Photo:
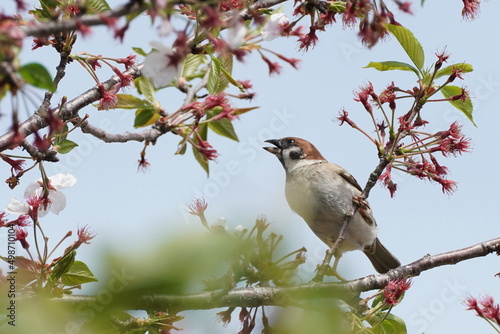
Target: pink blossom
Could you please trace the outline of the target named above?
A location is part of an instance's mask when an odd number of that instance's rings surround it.
[[[94,238],[96,234],[92,231],[90,231],[88,226],[87,225],[83,227],[78,229],[77,233],[78,239],[77,243],[79,247],[82,244],[90,244],[90,240],[91,240]]]
[[[203,214],[206,210],[208,206],[208,204],[205,199],[205,198],[201,197],[203,198],[195,198],[192,203],[188,205],[189,212],[187,213],[194,215],[199,215]]]
[[[121,64],[124,64],[126,69],[128,69],[132,66],[135,65],[137,57],[136,55],[130,55],[125,58],[118,58],[116,61]]]
[[[391,305],[395,305],[399,303],[405,292],[407,290],[411,287],[412,282],[411,279],[399,279],[390,281],[388,285],[384,288],[383,292],[386,304]]]
[[[462,15],[464,18],[472,20],[475,19],[479,12],[480,8],[480,1],[478,0],[462,0],[463,4]]]
[[[101,64],[99,62],[101,59],[102,55],[98,55],[94,58],[87,59],[88,64],[91,66],[94,71],[98,70],[97,69],[97,68],[101,68]]]
[[[409,14],[413,14],[410,7],[411,7],[412,3],[409,1],[405,1],[405,2],[397,0],[395,0],[395,2],[398,6],[399,10],[400,10],[404,12]]]
[[[269,68],[269,73],[270,75],[275,74],[279,74],[282,68],[280,64],[276,62],[273,62],[267,57],[262,54],[261,55],[262,59],[266,62]]]
[[[118,76],[120,79],[121,83],[121,87],[125,87],[130,85],[133,81],[133,77],[130,75],[122,73],[119,69],[113,66],[112,69]]]
[[[24,249],[28,249],[30,246],[27,240],[26,239],[28,235],[28,233],[26,229],[21,228],[17,228],[15,232],[16,238],[15,240],[19,241]]]
[[[300,46],[299,44],[299,49],[302,50],[308,51],[310,47],[315,48],[313,47],[317,44],[318,38],[316,32],[317,28],[313,26],[310,26],[310,28],[309,33],[308,33],[303,36],[299,38]]]
[[[206,141],[200,139],[198,142],[198,147],[197,147],[200,153],[204,155],[208,160],[214,160],[218,157],[218,153],[215,149],[214,150],[212,145]]]
[[[0,153],[0,158],[11,166],[11,171],[12,175],[16,175],[17,174],[23,170],[23,165],[25,164],[25,160],[23,159],[16,159],[18,160],[13,159],[2,153]]]
[[[76,21],[77,29],[84,37],[91,33],[91,28],[82,23],[82,22],[78,20]]]
[[[105,109],[106,110],[111,109],[109,108],[114,108],[117,102],[118,98],[117,98],[115,93],[107,91],[101,83],[97,84],[101,95],[101,98],[99,102],[99,110]]]
[[[397,189],[397,184],[392,181],[391,173],[392,171],[392,166],[390,163],[386,168],[384,173],[383,173],[379,176],[378,181],[380,181],[386,186],[390,193],[391,198],[394,197],[395,193]]]

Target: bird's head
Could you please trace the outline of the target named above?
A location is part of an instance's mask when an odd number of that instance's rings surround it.
[[[306,140],[294,137],[286,137],[279,139],[271,139],[264,141],[275,146],[273,147],[262,147],[267,151],[275,155],[280,161],[287,172],[290,172],[298,166],[306,165],[313,162],[322,161],[327,161],[316,148],[315,146]]]

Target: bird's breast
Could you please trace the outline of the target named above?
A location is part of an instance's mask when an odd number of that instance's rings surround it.
[[[322,166],[316,166],[316,168],[309,169],[288,174],[285,188],[286,198],[291,209],[303,218],[312,230],[322,241],[331,246],[339,234],[347,213],[353,209],[353,197],[362,193],[342,178],[338,173],[331,172]],[[376,227],[368,225],[357,211],[347,230],[346,238],[341,247],[343,251],[358,249],[363,249],[364,245],[370,244],[376,236]]]
[[[343,184],[334,180],[334,175],[322,173],[317,169],[309,169],[308,171],[292,173],[287,177],[286,187],[285,191],[287,200],[292,210],[301,216],[309,225],[316,220],[329,220],[342,219],[345,214],[352,206],[352,198],[347,202],[344,196],[338,196],[346,190],[338,188]]]

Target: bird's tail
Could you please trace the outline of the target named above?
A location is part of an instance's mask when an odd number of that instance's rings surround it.
[[[367,256],[376,270],[380,273],[385,273],[392,269],[399,267],[401,264],[399,260],[390,252],[383,245],[377,237],[371,246],[367,246],[364,250],[364,252]]]

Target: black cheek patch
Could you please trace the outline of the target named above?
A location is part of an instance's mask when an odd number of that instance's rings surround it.
[[[301,149],[297,150],[292,150],[289,155],[290,159],[295,160],[296,160],[300,159],[304,157]]]

